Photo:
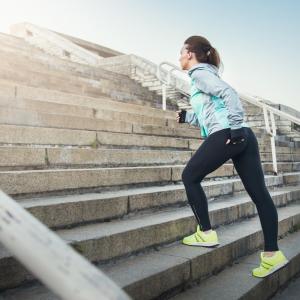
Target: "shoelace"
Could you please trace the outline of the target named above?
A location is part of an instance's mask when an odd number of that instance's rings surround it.
[[[264,267],[262,268],[269,270],[272,266],[273,268],[273,265],[268,263],[264,261],[262,261],[260,265],[260,267]]]
[[[197,232],[194,234],[195,235],[196,239],[198,242],[205,242],[205,240],[201,236],[197,234]],[[198,239],[198,238],[200,238]],[[199,240],[199,239],[201,239]]]

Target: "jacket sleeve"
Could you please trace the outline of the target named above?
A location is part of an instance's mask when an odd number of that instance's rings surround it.
[[[194,111],[186,111],[185,122],[186,123],[188,123],[192,125],[197,126],[200,128],[200,138],[202,139],[206,139],[207,135],[204,131],[203,127],[202,127],[196,114]]]
[[[241,128],[243,121],[244,117],[244,113],[242,105],[237,92],[229,85],[221,79],[215,74],[207,70],[200,70],[195,70],[192,76],[195,80],[195,84],[197,88],[205,93],[218,97],[224,100],[225,105],[228,111],[228,119],[231,129],[236,129]]]
[[[185,122],[195,126],[201,127],[199,121],[195,112],[193,111],[186,111]]]

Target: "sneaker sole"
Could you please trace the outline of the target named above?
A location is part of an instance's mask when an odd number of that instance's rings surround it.
[[[219,245],[221,243],[204,243],[198,242],[200,243],[194,243],[188,244],[182,243],[182,244],[190,246],[199,246],[210,247]]]
[[[284,267],[284,266],[288,264],[289,261],[285,261],[285,262],[280,264],[273,268],[273,270],[269,272],[269,273],[264,276],[257,276],[252,274],[254,277],[263,278],[268,276],[280,269]]]

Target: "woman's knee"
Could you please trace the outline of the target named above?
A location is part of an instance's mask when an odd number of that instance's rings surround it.
[[[183,171],[181,177],[182,180],[185,185],[187,184],[196,183],[200,183],[203,178],[200,173],[200,176],[198,171],[197,173],[199,174],[196,174],[190,167],[186,166]]]

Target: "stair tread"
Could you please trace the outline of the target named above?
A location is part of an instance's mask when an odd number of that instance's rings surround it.
[[[274,297],[272,297],[272,300],[299,300],[300,290],[300,280],[299,273],[296,278],[292,279],[292,280],[288,285],[287,287],[286,287],[282,290],[276,293]],[[300,238],[299,236],[298,238]]]

